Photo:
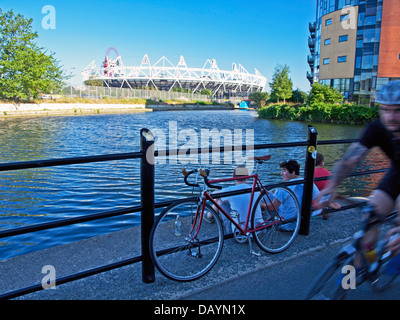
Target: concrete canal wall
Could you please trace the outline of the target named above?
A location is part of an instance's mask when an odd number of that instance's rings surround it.
[[[0,104],[0,118],[28,116],[64,115],[102,114],[111,113],[145,112],[152,111],[194,110],[230,110],[235,108],[230,106],[210,105],[173,105],[165,104],[155,105],[135,104],[96,104],[74,103],[57,103],[27,104]]]

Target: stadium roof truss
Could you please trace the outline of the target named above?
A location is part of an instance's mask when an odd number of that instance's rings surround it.
[[[134,89],[134,88],[153,87],[159,90],[170,91],[174,88],[178,87],[190,90],[195,93],[205,89],[211,89],[214,95],[227,93],[234,94],[248,94],[252,92],[260,91],[266,86],[267,79],[255,68],[255,74],[251,74],[240,64],[233,63],[231,71],[220,70],[215,59],[207,59],[202,68],[192,68],[188,67],[183,56],[181,56],[177,65],[172,64],[165,56],[161,58],[152,66],[146,53],[143,58],[140,66],[124,66],[120,56],[115,48],[109,48],[102,66],[97,68],[94,59],[82,72],[83,80],[102,80],[104,85],[108,87],[122,87]],[[117,58],[113,60],[109,58],[109,54],[110,50],[114,50],[117,54]]]

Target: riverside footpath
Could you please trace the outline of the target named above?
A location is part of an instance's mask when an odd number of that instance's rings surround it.
[[[140,262],[71,282],[55,286],[51,289],[42,290],[16,298],[24,300],[200,300],[294,300],[303,299],[309,284],[322,269],[333,257],[344,243],[360,228],[361,211],[357,208],[335,213],[329,220],[323,220],[319,217],[312,217],[309,236],[298,235],[293,244],[285,251],[275,255],[264,253],[259,257],[250,254],[248,244],[238,244],[232,239],[226,240],[220,259],[211,271],[203,277],[193,282],[180,283],[167,279],[156,271],[156,281],[148,285],[142,282]],[[53,266],[58,278],[87,269],[140,255],[140,228],[135,227],[19,256],[0,262],[0,294],[39,283],[43,283],[47,272],[41,273],[44,266]],[[400,299],[399,285],[400,281],[396,280],[391,289],[380,295],[376,294],[366,285],[348,295],[349,299]]]

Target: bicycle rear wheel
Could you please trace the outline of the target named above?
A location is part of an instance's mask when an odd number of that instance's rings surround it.
[[[268,194],[262,192],[256,201],[253,208],[251,219],[251,224],[252,230],[257,230],[253,234],[254,239],[258,246],[263,250],[270,253],[278,253],[283,251],[291,245],[297,235],[300,225],[301,214],[299,202],[292,190],[284,186],[280,186],[267,189]],[[272,202],[275,197],[279,197],[282,201],[278,209],[272,206]],[[274,208],[268,210],[267,205]]]
[[[150,237],[150,252],[153,262],[159,271],[165,276],[173,280],[180,281],[192,281],[206,274],[214,265],[217,261],[222,251],[224,237],[222,224],[216,212],[207,204],[204,210],[204,216],[211,217],[211,223],[203,219],[197,236],[194,238],[199,222],[200,218],[195,216],[198,209],[198,201],[184,200],[172,204],[161,213],[154,225]]]

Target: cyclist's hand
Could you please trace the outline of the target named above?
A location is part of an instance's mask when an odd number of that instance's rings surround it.
[[[387,236],[386,234],[387,239],[391,239],[388,243],[386,247],[387,250],[395,253],[399,251],[400,251],[400,226],[398,227],[392,228],[392,229],[388,231]]]
[[[326,207],[333,203],[335,192],[328,187],[328,188],[322,190],[319,194],[314,200],[313,205],[314,205],[316,209],[321,209]]]

